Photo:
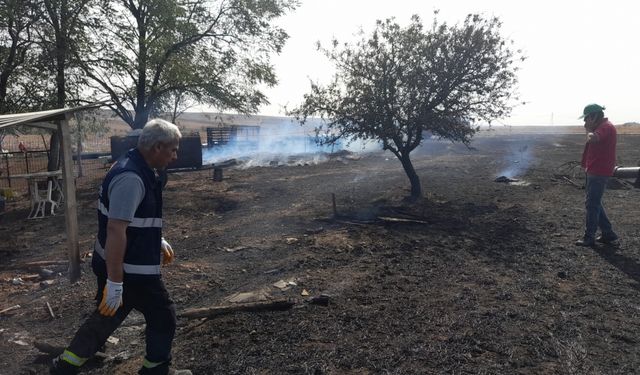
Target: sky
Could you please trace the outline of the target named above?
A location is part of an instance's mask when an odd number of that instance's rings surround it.
[[[502,22],[502,35],[514,42],[514,48],[523,50],[527,60],[520,64],[518,92],[525,104],[514,108],[510,117],[496,120],[493,125],[581,125],[580,115],[585,104],[596,103],[606,106],[605,115],[615,124],[640,121],[640,32],[637,28],[637,18],[640,2],[628,0],[587,1],[541,0],[534,1],[478,0],[302,0],[300,7],[277,22],[290,36],[281,54],[272,59],[279,81],[277,86],[265,90],[271,104],[261,107],[260,115],[285,116],[284,108],[292,108],[300,104],[304,94],[310,90],[309,80],[326,84],[335,72],[331,64],[321,52],[316,50],[316,41],[327,47],[334,37],[341,42],[355,41],[358,31],[372,32],[376,20],[394,17],[399,24],[407,25],[412,14],[418,14],[427,28],[433,22],[433,10],[440,10],[438,18],[451,24],[461,23],[468,13],[478,13],[488,17],[497,16]]]

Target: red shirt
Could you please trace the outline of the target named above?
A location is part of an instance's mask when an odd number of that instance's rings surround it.
[[[588,142],[585,146],[582,157],[581,165],[586,170],[587,174],[601,176],[612,176],[615,167],[616,159],[616,141],[617,133],[615,127],[606,117],[594,131],[598,138],[598,141],[592,143]]]

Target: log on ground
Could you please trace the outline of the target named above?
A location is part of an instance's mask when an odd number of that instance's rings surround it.
[[[283,299],[266,302],[252,303],[232,305],[217,306],[200,308],[188,309],[178,313],[178,317],[182,318],[191,319],[205,318],[218,316],[238,312],[250,312],[273,311],[281,311],[289,309],[295,305],[295,301],[288,299]]]

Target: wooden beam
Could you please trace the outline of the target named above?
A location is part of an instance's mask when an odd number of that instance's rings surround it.
[[[40,352],[48,354],[55,357],[60,355],[65,351],[65,347],[61,345],[52,344],[44,341],[37,340],[33,342],[34,347],[38,349]],[[94,358],[104,360],[111,358],[103,352],[99,351],[94,354]]]
[[[65,209],[65,214],[69,267],[69,279],[73,282],[79,279],[81,275],[80,266],[79,235],[77,215],[77,207],[73,163],[71,145],[71,136],[69,128],[69,122],[70,114],[66,114],[65,119],[57,122],[57,128],[61,138],[62,156],[63,185]]]
[[[28,123],[29,126],[37,127],[51,130],[55,131],[59,129],[57,127],[55,124],[44,122],[35,122],[31,123]]]
[[[216,306],[201,308],[188,309],[177,314],[179,318],[193,319],[208,318],[238,312],[250,312],[273,311],[281,311],[289,309],[295,305],[295,301],[288,299],[281,299],[272,301],[251,303],[232,305]]]

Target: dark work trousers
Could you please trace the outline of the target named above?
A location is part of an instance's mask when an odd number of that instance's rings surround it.
[[[92,357],[124,320],[132,309],[136,309],[144,315],[146,323],[146,359],[151,362],[165,362],[171,360],[171,349],[176,327],[176,314],[175,305],[170,298],[163,282],[159,278],[137,282],[124,282],[123,287],[123,303],[114,316],[108,317],[101,315],[97,309],[92,313],[78,330],[70,345],[67,349],[79,357],[86,358]],[[96,296],[97,304],[101,302],[106,279],[98,276],[98,291]]]
[[[586,213],[586,227],[584,237],[585,240],[594,241],[596,233],[599,227],[603,236],[610,238],[618,238],[613,229],[602,203],[602,199],[606,188],[609,177],[603,176],[587,175],[586,186],[586,197],[585,201]]]

